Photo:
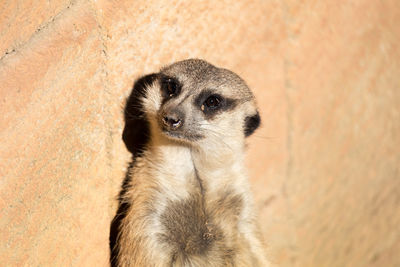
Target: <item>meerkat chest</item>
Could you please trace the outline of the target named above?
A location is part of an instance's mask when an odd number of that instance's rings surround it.
[[[241,196],[230,191],[223,191],[218,197],[208,198],[207,193],[200,190],[194,190],[187,195],[184,199],[165,200],[165,210],[158,216],[158,224],[161,228],[157,238],[162,243],[168,246],[172,254],[171,257],[176,260],[180,258],[185,259],[213,254],[216,258],[220,257],[222,262],[227,260],[222,258],[231,257],[238,237],[238,225],[240,216],[243,206],[243,201]]]
[[[156,196],[153,200],[153,207],[148,210],[152,223],[147,226],[148,233],[151,233],[153,245],[160,248],[160,252],[167,258],[177,262],[181,261],[183,265],[187,265],[187,260],[196,258],[198,260],[206,255],[205,260],[211,255],[220,262],[229,262],[234,256],[234,249],[239,238],[239,228],[240,220],[245,204],[243,196],[231,188],[221,186],[221,188],[209,182],[209,180],[222,179],[221,175],[217,172],[207,172],[208,176],[202,173],[203,179],[199,177],[192,161],[188,161],[188,157],[180,157],[178,161],[170,158],[162,160],[167,165],[151,166],[153,171],[150,175],[157,183]],[[207,262],[197,262],[196,266],[207,266]]]

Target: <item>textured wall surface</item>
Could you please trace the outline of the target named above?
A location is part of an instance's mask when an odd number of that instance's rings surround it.
[[[246,80],[257,96],[263,121],[262,128],[249,139],[248,165],[270,258],[280,266],[400,266],[400,66],[400,4],[397,0],[373,1],[363,0],[349,1],[210,1],[44,1],[0,0],[0,262],[5,266],[106,266],[108,262],[108,230],[116,208],[116,199],[129,157],[121,138],[123,125],[122,108],[135,78],[174,61],[190,57],[199,57],[235,71]]]

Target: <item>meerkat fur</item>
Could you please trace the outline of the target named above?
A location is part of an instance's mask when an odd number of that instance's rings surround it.
[[[254,96],[241,78],[229,70],[218,68],[202,60],[196,59],[188,59],[165,67],[158,73],[147,75],[137,81],[125,109],[125,119],[124,142],[133,144],[130,150],[134,156],[134,160],[129,169],[123,191],[120,196],[120,206],[124,205],[125,209],[120,210],[116,240],[112,248],[112,266],[270,266],[266,258],[254,212],[252,196],[244,164],[246,137],[252,134],[259,125],[260,119]],[[139,137],[141,143],[137,145],[130,139]],[[145,125],[144,130],[137,130],[138,123]]]

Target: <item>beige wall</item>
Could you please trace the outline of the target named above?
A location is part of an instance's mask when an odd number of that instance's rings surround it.
[[[283,266],[400,266],[400,1],[334,1],[186,1],[20,1],[0,1],[0,262],[5,266],[43,266],[47,265],[104,266],[108,264],[108,229],[116,207],[116,198],[129,156],[121,140],[123,104],[135,78],[174,61],[190,57],[200,57],[239,73],[256,93],[264,125],[249,141],[248,165],[260,215],[260,220],[271,259]]]

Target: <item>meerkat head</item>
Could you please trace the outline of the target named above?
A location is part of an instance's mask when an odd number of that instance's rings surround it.
[[[260,117],[256,107],[254,96],[244,81],[236,74],[226,69],[218,68],[202,60],[196,59],[188,59],[165,67],[158,73],[145,76],[136,82],[135,86],[143,98],[141,102],[146,116],[150,123],[150,131],[156,130],[172,140],[196,146],[205,143],[213,145],[219,142],[228,143],[233,140],[239,141],[252,134],[258,127],[260,123]]]

